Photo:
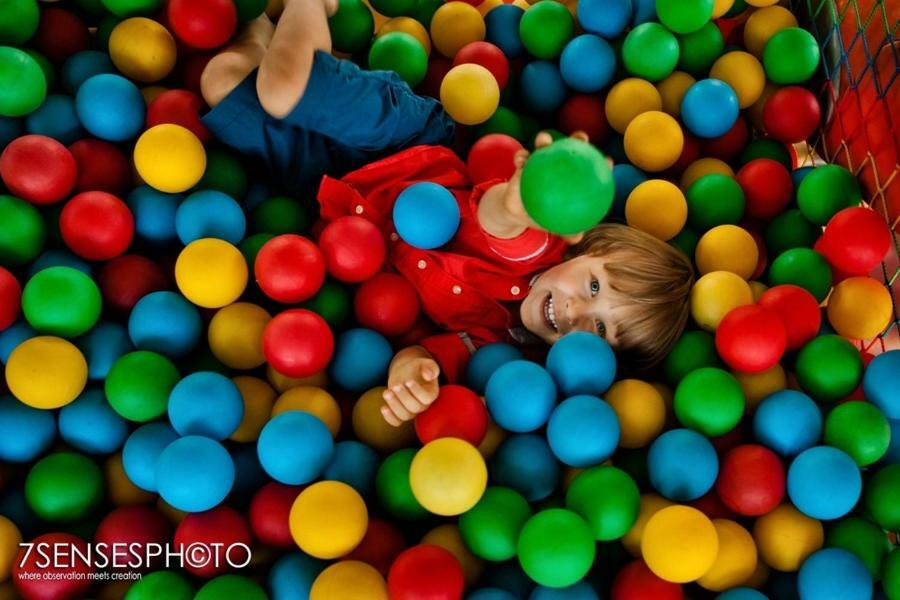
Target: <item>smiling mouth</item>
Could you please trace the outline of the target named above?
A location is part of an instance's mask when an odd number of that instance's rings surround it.
[[[548,329],[558,332],[559,330],[556,318],[552,295],[549,293],[543,304],[543,315],[545,324]]]

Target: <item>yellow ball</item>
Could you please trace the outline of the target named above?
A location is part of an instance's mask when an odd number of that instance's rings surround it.
[[[639,168],[651,172],[659,172],[671,167],[677,161],[681,154],[684,146],[684,135],[680,125],[672,116],[660,111],[649,111],[641,114],[634,118],[626,129],[624,140],[624,150],[630,161]]]
[[[752,413],[763,399],[775,392],[787,389],[787,377],[783,368],[779,363],[766,370],[758,373],[741,373],[733,370],[732,375],[736,378],[746,398],[746,409],[748,413]]]
[[[484,19],[476,8],[464,2],[456,1],[451,1],[439,7],[433,16],[430,26],[431,38],[434,46],[443,56],[452,59],[461,48],[471,42],[484,40],[486,32]]]
[[[625,213],[627,224],[635,228],[644,231],[664,241],[668,240],[676,236],[683,228],[687,219],[687,205],[685,197],[681,190],[675,185],[665,180],[659,179],[651,179],[640,184],[633,190],[626,200]]]
[[[374,567],[359,561],[342,561],[331,565],[322,571],[315,579],[309,593],[309,600],[389,600],[386,583],[383,577]]]
[[[226,366],[234,369],[247,370],[256,368],[265,363],[265,357],[262,351],[262,333],[272,316],[267,311],[259,306],[244,302],[238,302],[220,309],[211,320],[208,329],[208,341],[212,354]]]
[[[775,4],[780,0],[747,0],[747,4],[754,7],[768,7]]]
[[[713,566],[698,581],[699,585],[708,590],[718,592],[743,585],[755,572],[757,563],[757,550],[752,536],[745,528],[733,521],[725,519],[715,519],[712,523],[716,530],[718,541],[718,552]]]
[[[317,417],[327,426],[333,437],[337,437],[341,424],[341,413],[338,403],[331,394],[321,388],[309,386],[298,386],[285,391],[276,401],[272,410],[272,418],[288,411],[302,411]]]
[[[662,395],[649,383],[635,379],[623,379],[613,384],[604,395],[604,399],[608,402],[615,412],[619,422],[620,430],[619,447],[634,449],[646,446],[657,437],[665,425],[666,409]]]
[[[8,357],[5,371],[6,383],[11,393],[24,404],[39,409],[53,409],[62,407],[74,401],[84,389],[87,381],[87,363],[81,351],[69,341],[53,336],[39,336],[26,340],[17,346]]]
[[[493,456],[497,449],[507,436],[507,432],[498,425],[493,420],[489,420],[486,434],[481,443],[478,445],[478,450],[487,461]]]
[[[139,488],[132,483],[124,471],[121,452],[108,458],[104,464],[104,479],[106,486],[106,495],[114,506],[127,506],[150,503],[154,501],[156,495]]]
[[[757,565],[753,574],[744,584],[745,587],[749,587],[755,589],[760,589],[768,580],[770,573],[769,567],[761,560],[757,560]]]
[[[417,452],[410,466],[410,483],[413,494],[420,504],[431,513],[444,516],[453,516],[461,514],[472,508],[482,498],[487,482],[487,470],[484,459],[477,449],[469,443],[457,438],[441,438],[430,442]]]
[[[828,299],[827,310],[828,320],[838,334],[847,338],[863,340],[873,338],[885,330],[891,322],[893,311],[890,292],[884,284],[870,277],[858,276],[846,279],[837,284]]]
[[[293,503],[289,516],[289,527],[293,538],[301,550],[314,557],[324,559],[334,559],[345,555],[353,550],[362,540],[368,525],[368,514],[366,505],[359,493],[347,484],[336,481],[321,481],[311,485],[302,491]]]
[[[176,45],[172,36],[164,26],[153,20],[142,17],[134,17],[123,20],[112,30],[109,40],[109,51],[110,57],[116,68],[129,78],[144,83],[156,82],[166,77],[175,66],[177,55]]]
[[[658,512],[664,508],[675,505],[674,503],[654,493],[646,493],[641,495],[640,500],[640,504],[638,516],[634,524],[631,528],[621,539],[622,544],[631,555],[637,557],[641,557],[641,542],[647,522]]]
[[[689,87],[695,83],[696,79],[686,72],[676,71],[655,85],[661,97],[662,103],[662,110],[666,113],[676,118],[680,117],[682,100]]]
[[[734,51],[725,54],[716,60],[710,71],[709,77],[723,81],[729,84],[735,92],[741,109],[747,108],[756,102],[762,94],[766,83],[765,72],[762,65],[758,59],[750,53],[741,51]]]
[[[430,55],[431,49],[431,40],[427,31],[423,25],[418,21],[410,17],[402,16],[393,18],[384,23],[378,31],[376,35],[376,39],[392,32],[399,32],[406,33],[413,36],[422,45],[426,52],[426,55]]]
[[[485,0],[476,7],[480,14],[484,17],[493,9],[504,4],[503,0]]]
[[[682,175],[680,182],[681,189],[685,191],[695,182],[702,177],[709,174],[720,174],[732,177],[734,176],[734,172],[730,166],[722,160],[714,158],[701,158],[689,165]]]
[[[473,554],[464,543],[457,525],[453,524],[446,524],[437,527],[426,533],[422,540],[422,544],[430,544],[443,548],[452,554],[458,561],[462,567],[465,579],[467,585],[474,585],[479,579],[484,570],[484,562]]]
[[[757,519],[754,526],[753,535],[760,557],[768,566],[780,571],[790,572],[797,571],[808,556],[822,547],[824,542],[824,531],[821,522],[804,515],[791,505],[786,503]]]
[[[156,98],[166,91],[168,91],[168,88],[162,86],[156,85],[151,86],[145,86],[140,90],[143,97],[146,105],[148,105],[153,102]]]
[[[19,550],[19,545],[23,540],[20,532],[15,524],[10,520],[0,514],[0,583],[9,579],[15,558]]]
[[[753,296],[754,303],[758,302],[761,297],[763,293],[769,289],[764,283],[757,281],[749,281],[750,285]]]
[[[726,271],[734,273],[746,280],[750,278],[756,269],[758,261],[758,248],[751,234],[739,226],[727,224],[714,227],[708,231],[700,238],[695,251],[695,259],[699,272],[703,275],[716,271]]]
[[[752,293],[746,280],[731,272],[725,271],[715,271],[702,276],[691,289],[690,304],[691,314],[696,323],[703,329],[710,331],[715,331],[723,317],[734,308],[753,303]]]
[[[243,292],[247,284],[248,268],[244,257],[236,247],[223,240],[212,238],[203,238],[192,242],[182,250],[176,261],[175,270],[176,284],[183,295],[194,304],[206,308],[220,308],[236,301]]]
[[[329,382],[327,374],[325,370],[311,376],[303,378],[292,378],[279,373],[269,365],[266,369],[266,378],[278,393],[282,393],[290,388],[300,386],[327,387]]]
[[[762,57],[765,46],[771,37],[780,30],[798,26],[798,21],[791,11],[781,6],[770,6],[752,12],[746,22],[744,28],[744,44],[747,50],[757,57]]]
[[[176,124],[160,124],[146,130],[139,138],[134,149],[134,163],[140,177],[150,186],[160,191],[168,193],[178,193],[186,191],[198,183],[203,176],[206,168],[206,155],[202,143],[190,130]]]
[[[653,84],[645,80],[637,78],[627,78],[615,84],[608,93],[605,105],[605,112],[610,126],[619,133],[624,134],[632,120],[640,114],[650,111],[660,111],[663,107],[661,94]]]
[[[443,79],[440,89],[440,100],[447,113],[457,122],[466,125],[477,125],[489,119],[494,113],[499,105],[500,91],[496,79],[485,67],[475,64],[463,64],[452,68]]]
[[[745,111],[753,127],[761,131],[765,131],[765,126],[763,117],[765,105],[772,94],[780,88],[780,86],[767,82],[763,92],[759,99],[750,107]]]
[[[242,395],[244,406],[244,415],[241,423],[236,431],[228,439],[239,442],[252,442],[257,440],[262,429],[271,417],[276,394],[272,387],[265,381],[256,377],[248,376],[238,376],[231,379]]]
[[[354,405],[352,413],[352,424],[354,432],[359,441],[383,453],[390,453],[400,449],[408,447],[416,441],[416,437],[413,421],[407,421],[399,427],[395,427],[386,422],[380,410],[384,403],[383,397],[384,387],[378,387],[365,392]]]
[[[678,583],[685,583],[697,580],[710,570],[717,557],[719,545],[716,529],[710,519],[699,510],[686,506],[676,505],[661,509],[646,524],[641,543],[642,555],[649,568],[659,577],[667,581]]]
[[[735,0],[715,0],[714,5],[713,12],[711,18],[713,19],[717,19],[723,16],[731,9],[734,4]]]

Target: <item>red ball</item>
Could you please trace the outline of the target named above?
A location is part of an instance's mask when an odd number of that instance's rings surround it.
[[[236,545],[243,544],[249,547],[251,543],[250,531],[244,518],[235,510],[225,505],[221,505],[208,511],[187,514],[177,527],[173,539],[173,548],[186,553],[184,564],[185,570],[200,577],[210,578],[230,570],[229,560],[233,563],[242,564],[247,560],[247,551]],[[188,549],[193,544],[203,544],[210,550],[207,563],[201,566],[199,560],[192,562]]]
[[[759,298],[758,305],[767,309],[776,314],[782,323],[786,333],[786,351],[798,350],[817,335],[821,325],[821,311],[817,302],[810,292],[796,285],[779,285],[766,290]]]
[[[185,89],[199,96],[202,96],[201,81],[202,74],[208,64],[217,54],[216,52],[207,52],[205,53],[195,54],[186,58],[183,62],[180,71],[181,75],[180,80]]]
[[[760,445],[746,444],[733,449],[722,458],[716,485],[716,492],[726,506],[739,515],[753,517],[764,515],[776,508],[784,497],[786,477],[782,462],[774,452]]]
[[[701,155],[701,151],[700,142],[698,138],[688,132],[684,132],[684,140],[682,152],[676,162],[664,172],[666,175],[674,178],[679,177],[688,167],[699,159]]]
[[[793,190],[793,183],[789,172],[782,164],[772,159],[761,158],[750,161],[737,172],[736,178],[745,195],[745,215],[749,217],[766,219],[776,216],[784,210],[791,201]]]
[[[79,537],[66,533],[47,533],[31,540],[31,549],[21,546],[12,564],[11,577],[14,587],[24,600],[74,600],[86,597],[94,582],[88,577],[94,570],[80,557],[89,556],[88,543]],[[53,567],[54,563],[71,566]]]
[[[146,295],[153,292],[165,290],[167,286],[167,278],[165,272],[154,262],[140,255],[123,255],[105,264],[97,276],[97,281],[101,291],[104,306],[125,312],[130,311],[137,302]]]
[[[509,62],[500,48],[488,42],[476,41],[465,45],[457,52],[453,62],[454,67],[463,64],[477,64],[487,69],[494,77],[501,91],[505,88],[509,78]]]
[[[217,48],[228,42],[237,27],[237,14],[235,5],[232,0],[170,0],[167,14],[169,23],[172,31],[179,40],[194,48],[205,49]]]
[[[757,265],[749,280],[757,280],[765,271],[768,265],[768,254],[764,239],[761,235],[751,228],[747,223],[741,226],[749,232],[757,246],[758,258]]]
[[[96,191],[102,191],[119,196],[129,191],[132,186],[132,171],[128,160],[122,152],[114,145],[105,141],[89,138],[74,142],[69,149],[77,165],[77,180],[75,184],[75,192]]]
[[[505,134],[493,133],[482,137],[472,145],[467,158],[467,166],[470,178],[477,185],[491,180],[500,179],[505,181],[510,179],[516,170],[514,159],[516,153],[523,149],[522,144],[514,138]]]
[[[316,313],[305,309],[291,309],[276,315],[268,324],[264,330],[262,342],[264,354],[269,364],[278,372],[285,376],[299,378],[311,376],[325,369],[334,353],[334,337],[326,321]]]
[[[450,60],[443,57],[435,57],[429,61],[426,75],[420,86],[421,94],[432,98],[439,99],[441,83],[448,72],[453,68],[453,64]]]
[[[59,64],[63,62],[73,54],[90,48],[92,43],[92,37],[88,28],[84,21],[74,13],[60,8],[46,8],[41,10],[39,26],[34,36],[33,41],[41,53],[54,63]]]
[[[387,521],[377,518],[370,518],[365,535],[359,545],[343,559],[361,561],[372,566],[380,572],[386,578],[390,569],[396,558],[406,547],[406,541],[398,529]]]
[[[786,86],[775,91],[768,99],[763,110],[763,119],[764,127],[771,137],[785,143],[799,143],[811,137],[819,126],[821,119],[821,109],[818,101],[812,92],[802,87],[796,86]]]
[[[381,233],[375,225],[362,217],[354,216],[345,216],[334,220],[324,227],[318,240],[320,248],[324,256],[327,271],[334,278],[347,283],[357,283],[367,280],[380,271],[386,255],[386,246]]]
[[[38,205],[44,205],[57,202],[68,196],[76,184],[77,176],[77,164],[71,152],[59,142],[49,137],[40,135],[25,135],[10,142],[0,156],[0,176],[11,194]]]
[[[757,373],[767,370],[779,362],[785,351],[787,338],[785,328],[777,314],[765,307],[754,305],[744,305],[731,310],[723,319],[716,330],[715,337],[716,348],[725,363],[734,370],[744,373]]]
[[[22,289],[20,284],[14,275],[0,265],[0,332],[2,332],[14,323],[20,314]]]
[[[746,122],[743,118],[738,118],[730,130],[721,136],[702,140],[701,145],[703,155],[719,159],[726,162],[730,162],[737,157],[746,144],[749,138],[749,131]]]
[[[419,544],[406,550],[397,557],[390,569],[387,579],[388,592],[391,600],[420,600],[424,598],[431,600],[458,600],[462,597],[465,585],[462,567],[456,558],[446,549],[431,544]]]
[[[701,511],[710,519],[734,519],[734,514],[722,501],[715,492],[711,491],[705,494],[701,497],[688,503],[688,505]]]
[[[303,488],[302,486],[290,486],[274,481],[267,484],[257,491],[250,504],[248,515],[250,526],[256,539],[262,543],[277,548],[293,548],[295,544],[289,528],[289,516],[292,505]]]
[[[264,293],[272,299],[286,304],[303,302],[316,294],[323,284],[325,277],[325,261],[319,248],[307,238],[292,234],[285,234],[274,237],[263,245],[257,255],[254,265],[254,271],[257,282]]]
[[[139,556],[147,556],[147,545],[152,544],[166,544],[171,536],[171,525],[168,519],[151,506],[147,505],[120,506],[107,514],[97,527],[94,537],[94,543],[106,543],[111,550],[115,544],[134,549],[131,554],[125,553],[117,557],[110,551],[109,556],[111,569],[118,571],[131,570],[146,571],[161,562],[162,557],[158,557],[150,564],[142,564],[138,567],[133,567],[135,551]]]
[[[867,275],[884,260],[891,247],[891,235],[883,216],[873,210],[860,207],[842,209],[829,220],[822,237],[821,252],[835,269],[851,275]]]
[[[61,213],[59,224],[63,240],[74,253],[89,260],[106,261],[123,254],[131,244],[134,233],[134,221],[132,213],[126,204],[114,195],[104,192],[91,191],[80,193],[67,202]]]
[[[618,573],[614,579],[611,591],[611,600],[683,600],[684,596],[681,585],[663,580],[653,573],[642,559],[638,559],[624,566]]]
[[[357,319],[362,326],[377,331],[386,336],[398,336],[411,329],[419,315],[419,299],[415,289],[409,281],[399,275],[384,272],[376,275],[358,287],[354,299],[354,311]]]
[[[438,397],[426,411],[418,415],[415,420],[416,434],[423,445],[438,438],[451,437],[462,439],[477,447],[483,440],[488,426],[488,412],[484,403],[476,393],[461,385],[445,385],[440,388]]]
[[[186,128],[197,136],[204,143],[210,139],[211,134],[207,127],[200,121],[200,113],[206,109],[206,104],[198,95],[190,91],[178,89],[173,89],[162,93],[148,105],[146,118],[147,128],[162,124],[176,124]]]
[[[606,117],[604,100],[596,96],[581,94],[573,94],[561,107],[559,113],[559,127],[562,132],[570,135],[577,131],[581,131],[588,135],[589,141],[595,145],[602,145],[608,137],[610,129]]]

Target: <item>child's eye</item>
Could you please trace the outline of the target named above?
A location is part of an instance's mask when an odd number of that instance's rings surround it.
[[[596,323],[597,333],[599,336],[605,338],[606,336],[606,329],[605,324],[601,321],[597,321]]]
[[[600,286],[599,281],[596,279],[592,279],[591,282],[591,294],[595,294],[599,292]]]

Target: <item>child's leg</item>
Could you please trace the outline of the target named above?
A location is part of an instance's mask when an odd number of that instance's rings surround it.
[[[213,58],[206,66],[201,77],[201,89],[204,99],[210,107],[215,107],[255,69],[260,65],[273,35],[274,25],[264,13],[248,24],[234,42]]]

